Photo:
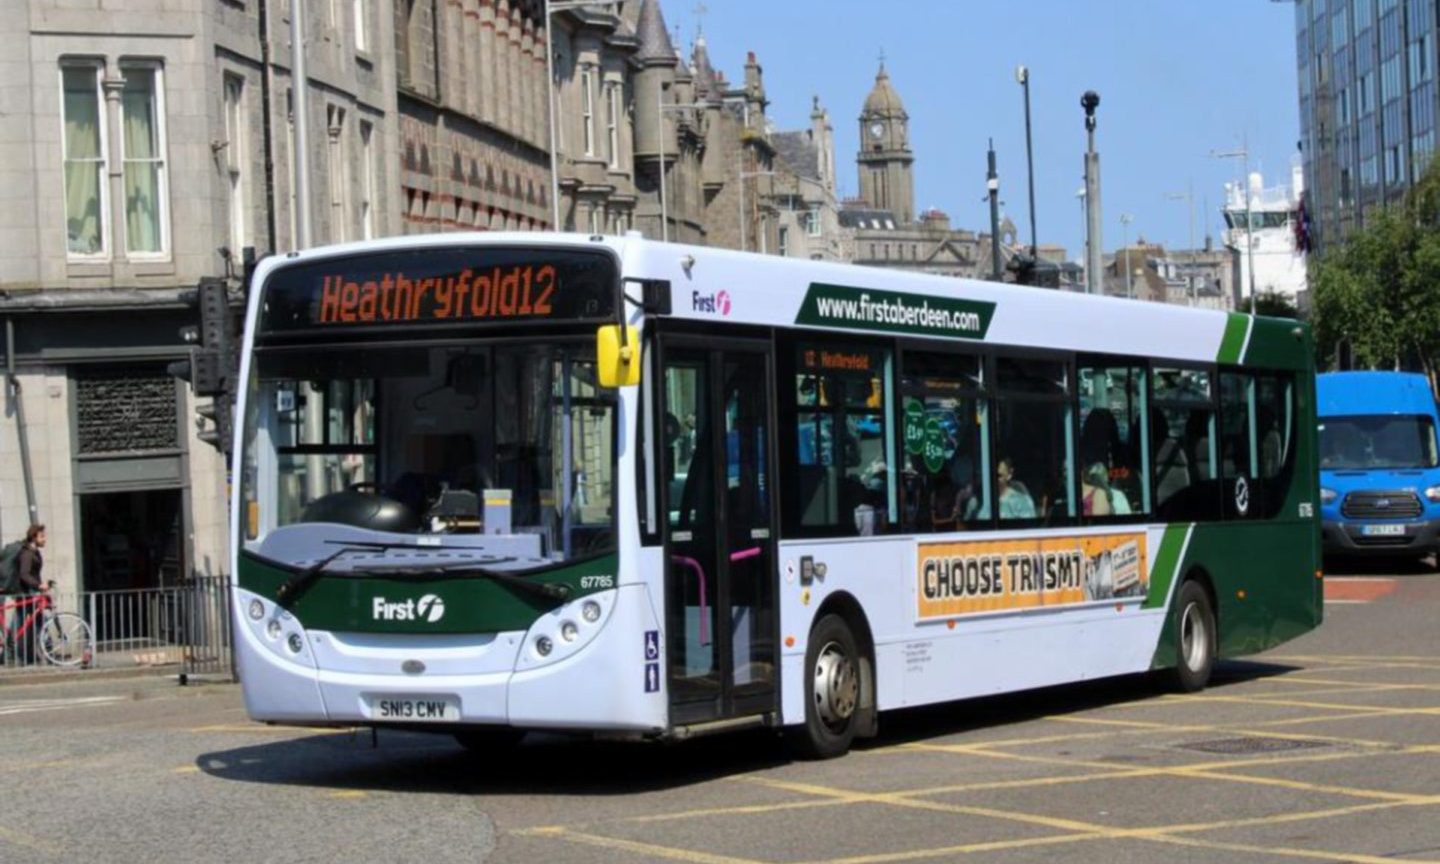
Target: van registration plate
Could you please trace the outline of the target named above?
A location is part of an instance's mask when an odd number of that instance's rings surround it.
[[[1405,534],[1405,526],[1402,524],[1373,524],[1373,525],[1363,525],[1361,531],[1363,536],[1400,536]]]
[[[388,695],[370,695],[366,699],[370,719],[404,722],[456,722],[461,718],[458,698],[451,696],[400,696]]]

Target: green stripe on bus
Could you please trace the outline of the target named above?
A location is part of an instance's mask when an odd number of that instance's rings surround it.
[[[1174,579],[1180,563],[1180,555],[1185,543],[1185,538],[1193,525],[1188,524],[1168,525],[1165,529],[1151,571],[1151,577],[1148,595],[1143,608],[1158,608],[1164,606],[1168,597],[1170,586]]]
[[[1222,363],[1237,364],[1241,362],[1241,353],[1243,349],[1249,323],[1249,316],[1231,312],[1228,317],[1225,330],[1217,357],[1217,362]]]

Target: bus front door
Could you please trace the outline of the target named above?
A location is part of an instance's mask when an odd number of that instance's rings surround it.
[[[666,615],[668,678],[673,726],[774,711],[778,648],[776,644],[771,435],[768,353],[765,346],[715,347],[713,339],[704,347],[694,342],[667,343],[663,352],[664,449],[666,517]]]

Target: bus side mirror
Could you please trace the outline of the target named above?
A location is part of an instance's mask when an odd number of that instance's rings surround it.
[[[641,379],[640,344],[636,327],[625,326],[624,343],[622,347],[620,325],[611,324],[599,327],[597,334],[597,354],[599,383],[601,387],[610,388],[637,385]]]

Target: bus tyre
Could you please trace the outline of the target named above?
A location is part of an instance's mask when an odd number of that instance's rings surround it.
[[[806,654],[804,691],[806,708],[804,724],[791,732],[791,744],[800,756],[811,759],[833,758],[847,753],[856,734],[856,713],[861,700],[860,658],[856,640],[848,624],[839,615],[829,614],[820,619],[811,630]]]
[[[510,727],[492,727],[490,728],[473,728],[454,733],[455,740],[465,749],[472,752],[494,754],[517,746],[526,734],[526,730]]]
[[[1204,688],[1209,681],[1216,658],[1218,637],[1215,616],[1209,596],[1202,585],[1193,579],[1183,583],[1178,594],[1176,628],[1177,661],[1173,682],[1182,692],[1195,692]]]

